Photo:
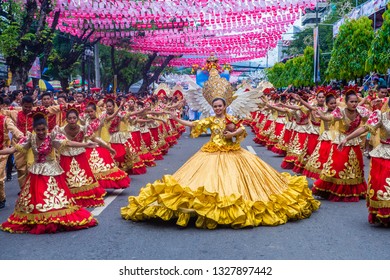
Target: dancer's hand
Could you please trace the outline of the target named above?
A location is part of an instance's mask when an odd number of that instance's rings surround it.
[[[177,116],[176,116],[175,112],[170,112],[170,114],[169,118],[175,120],[177,120]]]
[[[234,137],[234,133],[228,131],[224,131],[224,133],[223,134],[226,139],[232,139]]]
[[[86,147],[89,148],[94,148],[98,147],[98,144],[94,142],[88,142],[87,144],[86,142]]]
[[[345,139],[337,146],[339,147],[337,147],[340,152],[344,147],[346,144],[347,140]]]
[[[116,151],[112,148],[109,149],[109,150],[112,157],[114,158],[116,155]]]

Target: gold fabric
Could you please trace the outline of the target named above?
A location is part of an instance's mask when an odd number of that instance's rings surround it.
[[[226,139],[222,139],[219,134],[215,134],[215,129],[221,129],[221,122],[214,123],[216,118],[212,117],[198,122],[192,132],[193,137],[197,135],[207,127],[210,127],[212,132],[211,141],[204,146],[217,147],[213,152],[197,151],[174,175],[166,175],[161,179],[141,189],[139,196],[135,197],[129,197],[129,205],[120,209],[123,218],[138,221],[153,218],[160,218],[164,220],[177,219],[177,225],[186,226],[191,216],[196,216],[196,227],[213,229],[219,225],[229,225],[234,228],[241,228],[250,226],[268,225],[273,226],[283,224],[292,219],[301,219],[309,217],[311,213],[319,208],[320,203],[313,198],[305,176],[292,176],[287,173],[279,173],[258,157],[243,149],[222,151],[234,146],[238,143],[229,144]]]
[[[209,79],[204,83],[203,92],[202,90],[203,95],[207,102],[211,105],[213,100],[216,98],[222,98],[227,101],[226,102],[227,107],[228,106],[232,103],[235,98],[234,95],[233,97],[234,91],[232,85],[225,78],[221,78],[217,70],[213,68],[210,72]]]
[[[5,186],[6,173],[5,173],[8,156],[9,155],[1,155],[0,158],[0,202],[5,200],[6,199],[6,195],[4,186]]]

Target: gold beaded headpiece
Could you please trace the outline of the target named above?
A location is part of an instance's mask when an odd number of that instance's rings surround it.
[[[209,73],[209,79],[204,84],[203,91],[203,95],[204,97],[210,105],[212,105],[212,101],[217,98],[221,98],[225,100],[226,102],[226,106],[228,106],[232,103],[235,98],[233,95],[234,92],[232,87],[230,83],[224,78],[220,78],[218,70],[214,69],[211,69]]]

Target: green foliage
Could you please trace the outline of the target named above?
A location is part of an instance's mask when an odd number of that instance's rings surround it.
[[[17,55],[17,47],[18,47],[20,43],[18,39],[18,35],[20,32],[20,27],[18,23],[15,22],[5,27],[5,23],[4,25],[1,29],[2,31],[0,35],[0,52],[5,55],[5,57]]]
[[[111,47],[102,45],[99,45],[99,56],[101,64],[101,80],[104,88],[113,83],[114,77],[114,68],[116,69],[117,73],[117,79],[119,88],[124,91],[128,90],[129,86],[134,83],[142,79],[142,68],[147,60],[147,56],[139,53],[131,53],[125,50],[115,50],[114,57],[115,67],[112,66],[111,55]]]
[[[356,20],[347,20],[340,28],[339,34],[337,35],[331,55],[331,57],[327,71],[328,78],[333,79],[333,78],[341,80],[353,80],[366,74],[365,68],[365,64],[371,43],[374,37],[371,20],[367,17],[362,17]]]
[[[313,85],[314,61],[314,51],[313,47],[306,47],[303,55],[290,59],[285,63],[276,63],[273,67],[266,69],[267,76],[269,81],[276,87],[286,87],[291,84],[296,87],[309,86]]]
[[[388,68],[390,68],[390,10],[388,9],[383,15],[383,24],[381,28],[376,32],[374,40],[372,42],[369,50],[365,69],[368,71],[373,71],[381,73],[386,73]],[[390,9],[390,3],[388,7]]]
[[[50,50],[52,46],[53,32],[47,25],[46,20],[47,15],[52,11],[52,4],[50,0],[41,0],[39,6],[35,0],[30,0],[26,1],[2,1],[0,8],[0,51],[4,56],[11,70],[13,78],[12,84],[19,86],[23,85],[27,79],[27,74],[37,56],[45,52]]]

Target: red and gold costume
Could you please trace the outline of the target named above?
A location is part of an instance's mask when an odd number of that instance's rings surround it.
[[[95,148],[85,148],[88,161],[92,171],[96,179],[99,183],[99,185],[105,189],[120,189],[129,188],[131,180],[127,173],[117,167],[110,153],[106,148],[102,147],[97,147]],[[87,119],[87,124],[86,137],[90,138],[97,135],[100,129],[101,123],[100,119],[97,118],[93,120]]]
[[[24,152],[31,148],[34,155],[34,163],[29,169],[29,173],[23,186],[15,207],[13,214],[1,225],[1,229],[5,231],[20,233],[31,233],[35,234],[52,233],[59,231],[63,231],[76,230],[91,227],[97,225],[97,222],[88,211],[82,208],[76,204],[71,193],[66,183],[65,173],[55,159],[53,147],[60,150],[66,146],[67,140],[63,135],[52,133],[45,138],[38,147],[36,135],[28,134],[25,138],[24,136],[16,147],[19,151]]]
[[[374,111],[369,118],[365,126],[367,127],[372,134],[379,133],[380,139],[380,143],[374,150],[370,152],[371,160],[371,166],[368,184],[367,199],[367,205],[369,213],[368,219],[370,223],[381,223],[385,225],[390,225],[390,114],[388,109],[382,112],[378,110]]]
[[[327,162],[323,165],[323,169],[319,180],[315,181],[312,191],[314,195],[318,195],[333,201],[337,201],[354,202],[359,201],[359,198],[364,198],[367,190],[367,185],[364,177],[363,160],[359,139],[353,139],[347,142],[340,152],[337,147],[344,139],[361,125],[363,121],[368,119],[369,111],[363,107],[357,107],[357,114],[354,120],[350,120],[347,116],[345,111],[347,108],[342,109],[338,108],[332,112],[332,122],[336,122],[335,127],[336,131],[338,132],[333,140]]]
[[[7,133],[11,132],[15,138],[16,139],[20,139],[24,136],[22,132],[18,130],[14,123],[13,123],[11,119],[1,114],[0,115],[0,150],[7,148],[10,144],[9,134]],[[0,202],[5,201],[6,197],[4,186],[6,176],[5,173],[8,155],[0,155]]]
[[[94,175],[89,164],[88,159],[86,156],[86,148],[77,147],[68,147],[61,150],[60,155],[60,165],[65,172],[67,184],[77,204],[84,207],[95,207],[104,205],[104,201],[103,197],[106,192],[99,184]],[[86,128],[83,126],[79,126],[80,128],[78,133],[73,137],[66,133],[65,127],[63,127],[58,131],[61,133],[68,139],[77,142],[81,143],[85,142],[86,132]]]

